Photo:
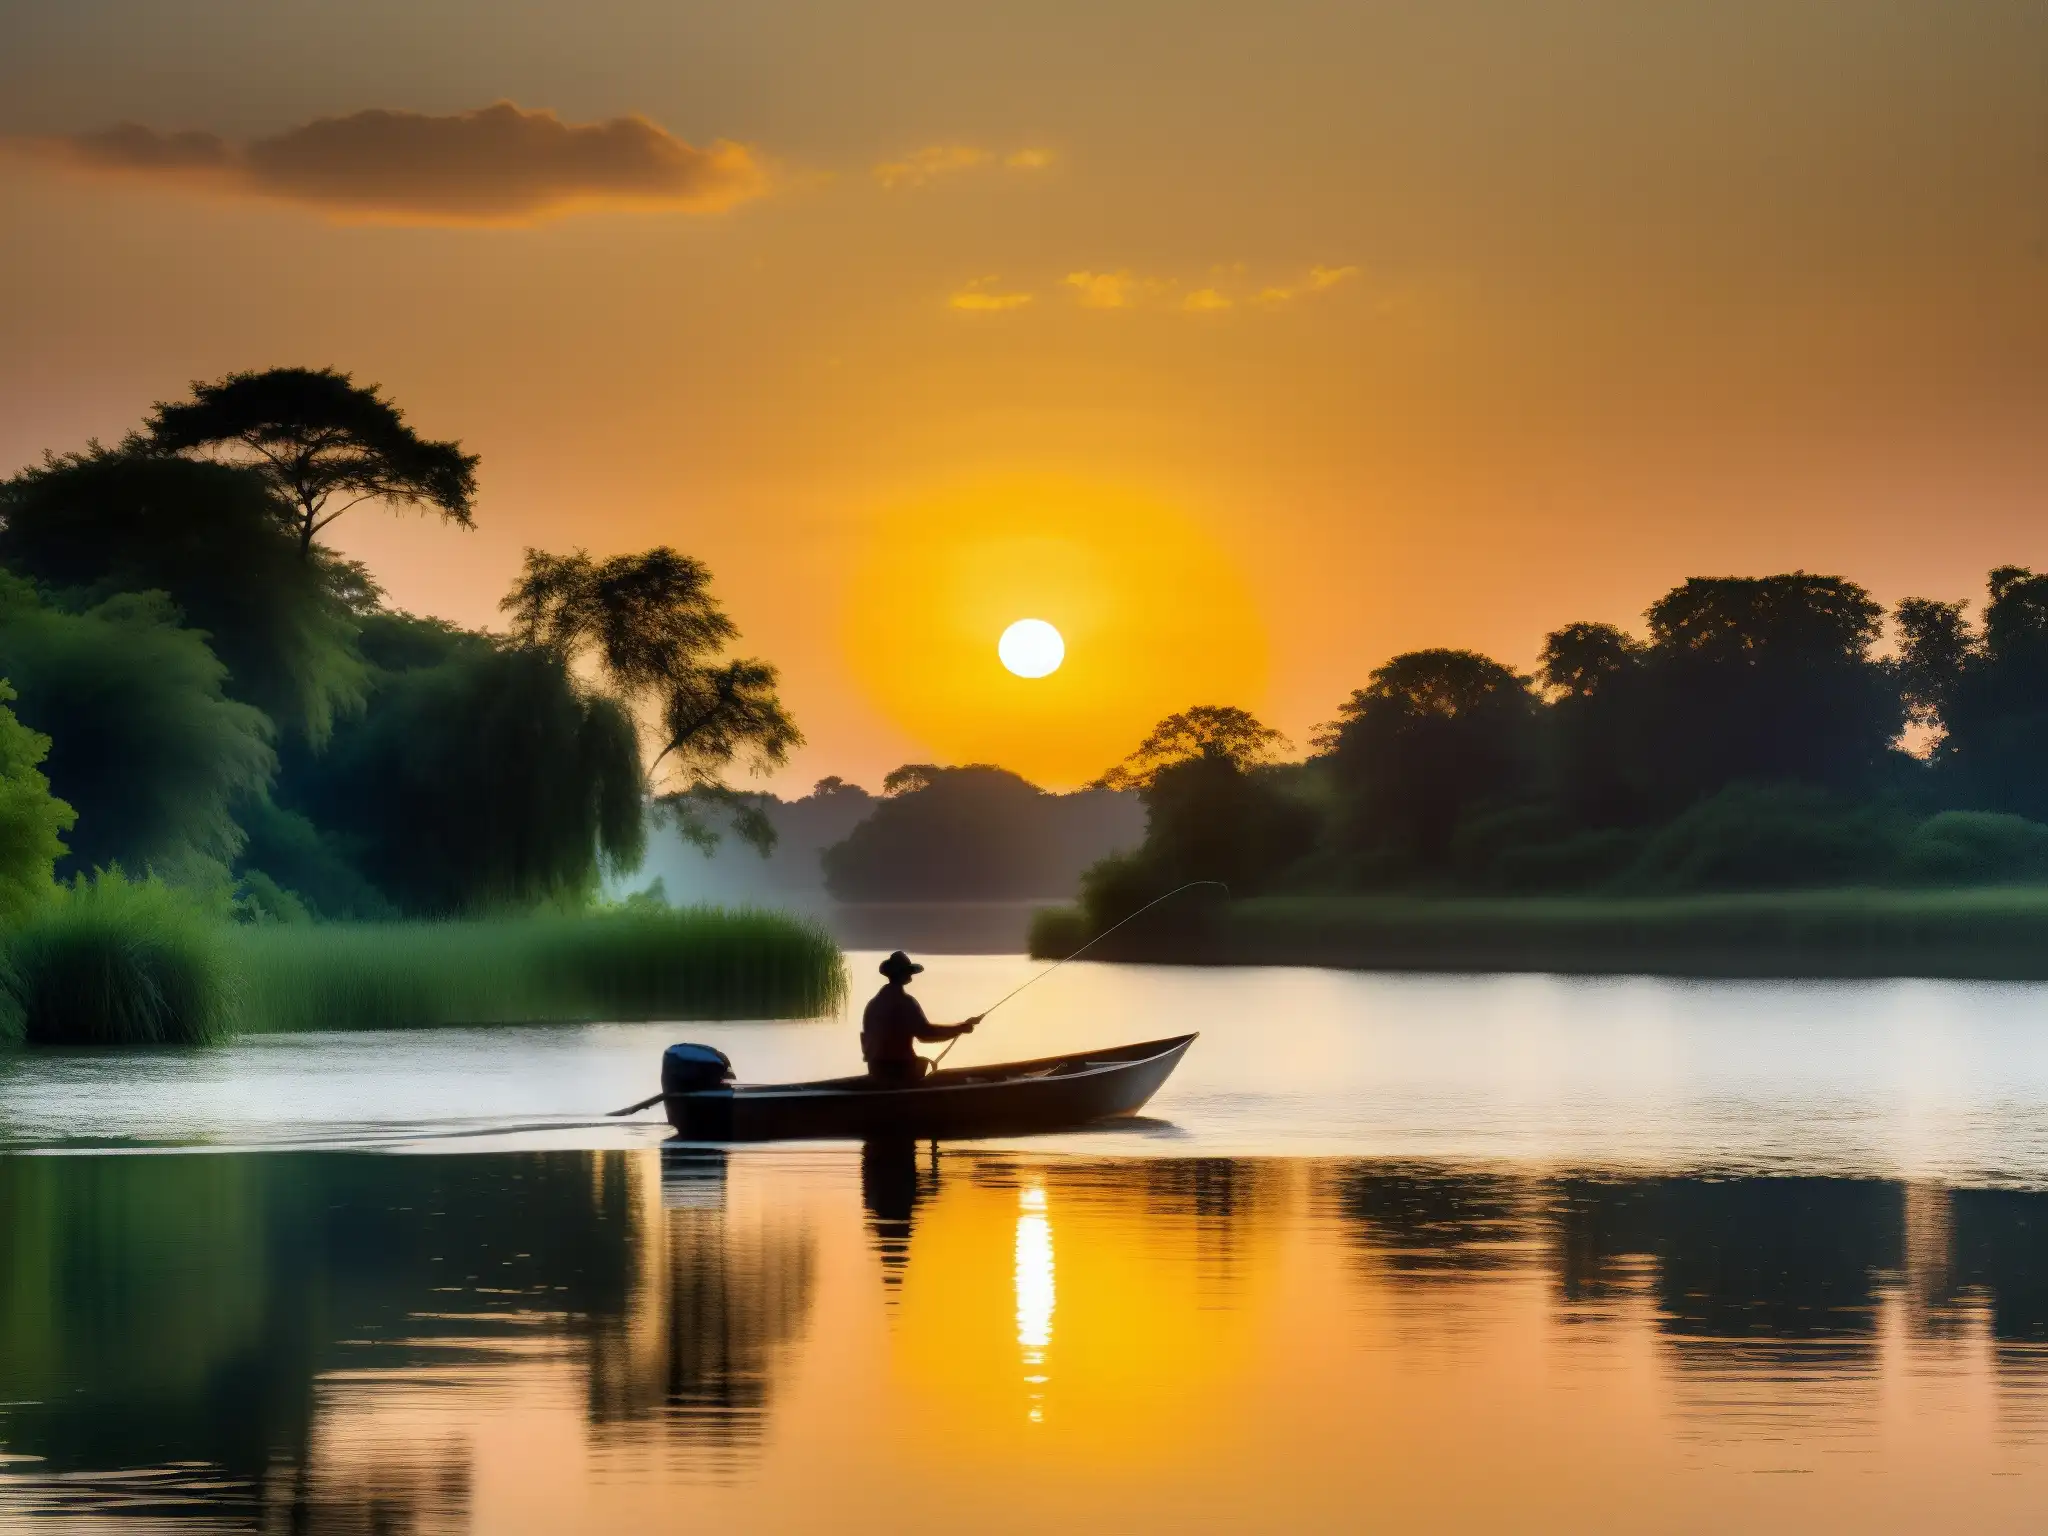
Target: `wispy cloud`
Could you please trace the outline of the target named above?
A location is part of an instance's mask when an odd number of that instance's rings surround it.
[[[1267,286],[1254,295],[1254,302],[1268,306],[1288,303],[1303,297],[1311,297],[1358,277],[1361,269],[1355,265],[1332,267],[1317,265],[1310,268],[1306,276],[1297,283],[1286,286]]]
[[[1004,312],[1019,309],[1033,302],[1035,295],[1028,291],[1003,291],[996,288],[997,278],[990,276],[971,281],[949,296],[948,303],[952,309],[973,312]]]
[[[942,177],[998,165],[1016,171],[1041,171],[1053,163],[1052,152],[1038,148],[1026,148],[1000,155],[983,147],[956,143],[925,146],[898,159],[877,164],[872,170],[876,180],[887,190],[917,187]]]
[[[502,103],[453,116],[376,109],[312,122],[240,145],[206,132],[162,132],[133,122],[100,131],[26,141],[26,147],[80,171],[161,181],[201,191],[300,204],[346,220],[415,224],[526,225],[588,209],[626,209],[704,214],[721,212],[767,191],[767,175],[753,149],[726,140],[695,147],[642,116],[629,115],[588,124],[567,123],[551,112]]]
[[[1155,299],[1164,290],[1161,281],[1134,273],[1126,269],[1112,272],[1098,272],[1084,269],[1068,273],[1062,280],[1083,307],[1095,309],[1120,309],[1136,307]]]
[[[1248,285],[1241,265],[1212,268],[1206,281],[1196,286],[1177,278],[1139,274],[1127,269],[1106,272],[1083,269],[1067,273],[1062,281],[1080,306],[1092,309],[1168,308],[1191,314],[1215,314],[1248,305],[1270,308],[1319,295],[1360,275],[1360,267],[1350,266],[1312,266],[1301,279],[1283,284]]]

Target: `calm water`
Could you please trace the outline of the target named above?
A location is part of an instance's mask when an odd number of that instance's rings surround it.
[[[598,1113],[649,1091],[658,1046],[680,1034],[724,1044],[751,1078],[843,1070],[851,1045],[845,1024],[641,1027],[268,1039],[196,1056],[17,1058],[0,1067],[0,1277],[0,1527],[332,1531],[1171,1529],[2036,1529],[2048,1500],[2048,989],[1907,983],[1789,986],[1073,968],[1010,1005],[955,1060],[990,1059],[1201,1028],[1204,1036],[1145,1122],[1127,1131],[991,1145],[695,1149]],[[919,985],[935,1017],[972,1011],[1029,971],[1013,958],[939,960]]]

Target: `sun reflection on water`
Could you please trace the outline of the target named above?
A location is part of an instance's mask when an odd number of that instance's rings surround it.
[[[1029,1421],[1043,1423],[1045,1387],[1049,1376],[1046,1367],[1056,1295],[1054,1254],[1044,1186],[1037,1184],[1020,1187],[1014,1254],[1014,1281],[1017,1339],[1025,1372]]]

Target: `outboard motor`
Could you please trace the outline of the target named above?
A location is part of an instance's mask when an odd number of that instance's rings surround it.
[[[723,1052],[705,1045],[681,1043],[672,1045],[664,1052],[661,1070],[661,1084],[664,1095],[692,1093],[723,1088],[734,1080],[731,1061]]]

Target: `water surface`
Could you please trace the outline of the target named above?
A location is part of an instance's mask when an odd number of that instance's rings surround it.
[[[779,1531],[2035,1529],[2048,1485],[2048,991],[1885,981],[1847,986],[1073,968],[1004,1009],[958,1061],[1202,1029],[1203,1037],[1146,1121],[1127,1131],[994,1144],[695,1149],[595,1113],[647,1092],[658,1047],[678,1034],[722,1043],[754,1078],[843,1071],[851,1047],[846,1024],[566,1028],[256,1039],[214,1053],[17,1057],[0,1070],[0,1423],[0,1528],[501,1532],[655,1528]],[[1019,959],[942,959],[919,984],[935,1017],[971,1011],[1031,971]]]

